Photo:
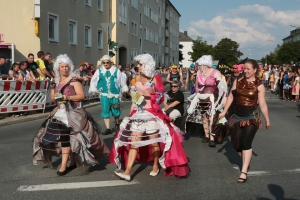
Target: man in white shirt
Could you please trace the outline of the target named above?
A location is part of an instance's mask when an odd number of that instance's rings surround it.
[[[101,117],[104,118],[105,125],[107,130],[101,134],[106,135],[113,133],[110,128],[110,117],[113,116],[115,120],[116,129],[119,129],[119,117],[121,114],[119,97],[120,99],[120,94],[129,91],[125,81],[124,77],[121,72],[118,68],[112,65],[111,59],[108,55],[104,55],[101,59],[101,67],[97,70],[95,72],[91,80],[89,92],[93,93],[98,91],[100,94],[100,98],[102,109]]]

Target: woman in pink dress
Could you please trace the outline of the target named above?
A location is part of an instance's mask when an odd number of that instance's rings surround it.
[[[138,67],[141,74],[135,85],[135,89],[131,93],[134,105],[132,106],[132,110],[129,117],[125,117],[122,122],[119,130],[115,137],[110,156],[110,162],[117,165],[120,170],[122,163],[127,169],[123,172],[115,171],[115,175],[128,181],[131,181],[131,170],[134,162],[144,162],[146,163],[153,162],[153,166],[149,176],[156,176],[159,172],[160,166],[165,170],[165,174],[168,176],[174,175],[178,177],[186,177],[190,171],[187,164],[188,160],[181,143],[183,142],[182,132],[176,127],[169,117],[164,114],[159,105],[163,101],[164,95],[164,88],[162,80],[160,76],[155,74],[155,62],[150,54],[143,54],[135,57],[135,61],[138,63]]]
[[[204,139],[201,141],[204,143],[208,143],[210,147],[216,147],[216,142],[222,142],[224,136],[223,125],[225,121],[218,121],[218,115],[223,109],[223,105],[226,100],[227,92],[227,85],[225,79],[223,79],[221,73],[216,69],[212,68],[213,63],[212,56],[208,55],[204,55],[195,62],[199,65],[199,69],[197,73],[195,86],[196,92],[188,98],[191,102],[189,107],[187,113],[186,121],[194,123],[203,124],[205,135]]]

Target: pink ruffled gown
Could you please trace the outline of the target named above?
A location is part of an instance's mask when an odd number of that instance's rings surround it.
[[[153,162],[152,151],[152,143],[159,143],[160,149],[160,154],[159,163],[162,168],[165,169],[165,175],[169,176],[174,175],[178,177],[186,177],[190,171],[187,158],[182,145],[183,139],[182,132],[171,122],[169,117],[165,115],[159,106],[162,100],[162,94],[164,93],[163,84],[160,76],[156,76],[156,86],[154,87],[153,83],[149,82],[144,85],[138,81],[136,84],[136,90],[150,93],[151,97],[145,97],[144,102],[131,112],[129,117],[125,117],[120,125],[120,129],[115,136],[110,155],[110,162],[117,165],[120,170],[122,165],[127,166],[127,162],[130,145],[138,146],[138,154],[135,162],[140,162],[149,163]],[[141,136],[139,141],[135,142],[131,141],[131,134],[133,129],[133,125],[136,130],[136,124],[140,123],[142,126],[150,122],[155,124],[156,129],[158,129],[158,133],[156,132],[157,137],[153,139],[150,139],[148,133],[145,133]],[[143,132],[142,130],[138,131],[134,130],[138,132]]]

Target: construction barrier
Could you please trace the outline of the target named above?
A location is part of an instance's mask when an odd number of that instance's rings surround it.
[[[57,104],[54,102],[52,102],[51,97],[50,80],[45,80],[37,81],[34,83],[27,81],[22,82],[13,80],[0,80],[0,113],[7,113],[27,111],[36,110],[41,110],[47,107],[55,106]],[[99,95],[88,94],[90,83],[90,81],[82,81],[85,96],[85,100],[98,99]]]

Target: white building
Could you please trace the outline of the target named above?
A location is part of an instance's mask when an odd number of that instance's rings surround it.
[[[192,52],[193,39],[190,37],[188,35],[187,31],[182,32],[184,33],[180,32],[179,35],[179,43],[184,47],[181,50],[183,55],[183,59],[180,64],[181,65],[185,68],[191,66],[189,65],[193,62],[190,55],[187,53]]]
[[[283,42],[283,43],[292,42],[300,41],[300,28],[297,28],[295,29],[291,31],[290,30],[290,35],[287,37],[283,39],[282,38]]]

